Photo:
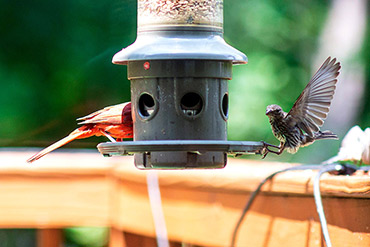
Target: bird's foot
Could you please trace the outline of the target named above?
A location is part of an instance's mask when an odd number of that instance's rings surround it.
[[[263,160],[267,155],[269,153],[273,153],[279,155],[282,153],[281,147],[279,146],[274,145],[267,143],[263,141],[262,140],[263,146],[263,148],[261,152],[262,158]],[[274,148],[279,149],[279,151],[275,151],[268,148],[270,147]]]
[[[280,146],[273,145],[265,142],[263,140],[262,142],[265,147],[271,147],[275,148],[280,149]]]

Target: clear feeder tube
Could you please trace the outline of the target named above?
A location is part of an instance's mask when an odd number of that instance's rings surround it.
[[[155,30],[166,30],[188,28],[202,28],[222,31],[223,27],[223,0],[138,0],[138,31]]]
[[[244,54],[227,44],[223,38],[223,0],[138,0],[138,15],[137,38],[135,43],[123,49],[114,56],[112,61],[116,64],[126,64],[130,61],[155,60],[165,60],[169,59],[174,60],[182,59],[189,60],[207,60],[230,61],[234,64],[243,64],[247,63],[247,58]]]

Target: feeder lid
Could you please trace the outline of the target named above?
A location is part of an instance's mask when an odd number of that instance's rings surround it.
[[[115,64],[126,64],[130,61],[141,60],[181,59],[204,60],[211,60],[232,61],[233,64],[245,64],[248,60],[246,55],[226,43],[222,37],[222,33],[205,31],[180,31],[145,32],[140,33],[134,43],[126,48],[115,54],[112,61]]]

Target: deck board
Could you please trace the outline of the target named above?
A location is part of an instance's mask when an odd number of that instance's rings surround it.
[[[146,179],[147,171],[139,170],[134,167],[132,157],[121,157],[105,158],[96,152],[55,152],[32,164],[28,164],[24,162],[35,150],[0,150],[0,228],[22,228],[26,227],[52,229],[73,226],[107,226],[114,229],[112,239],[122,241],[117,232],[122,231],[153,238],[155,234],[147,190]],[[227,246],[230,242],[232,230],[249,196],[261,180],[273,172],[296,164],[276,163],[239,159],[230,159],[225,169],[203,170],[158,171],[164,213],[170,240],[205,246]],[[312,194],[312,184],[316,171],[293,171],[278,175],[264,186],[243,223],[238,236],[238,246],[322,246],[322,236]],[[334,246],[370,246],[370,175],[361,173],[351,176],[338,176],[325,174],[321,180],[324,208],[327,215],[329,230]]]

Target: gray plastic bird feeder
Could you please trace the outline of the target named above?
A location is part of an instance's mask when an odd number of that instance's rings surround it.
[[[113,58],[113,63],[118,64],[128,65],[128,77],[131,82],[131,97],[134,125],[134,141],[99,144],[98,148],[101,153],[108,156],[134,154],[136,167],[143,169],[223,168],[227,161],[227,153],[242,154],[260,152],[263,147],[263,142],[253,142],[227,141],[227,124],[229,103],[228,82],[232,76],[232,64],[247,64],[247,58],[244,54],[230,46],[223,40],[223,0],[138,0],[138,32],[136,41],[131,45],[117,53]]]

